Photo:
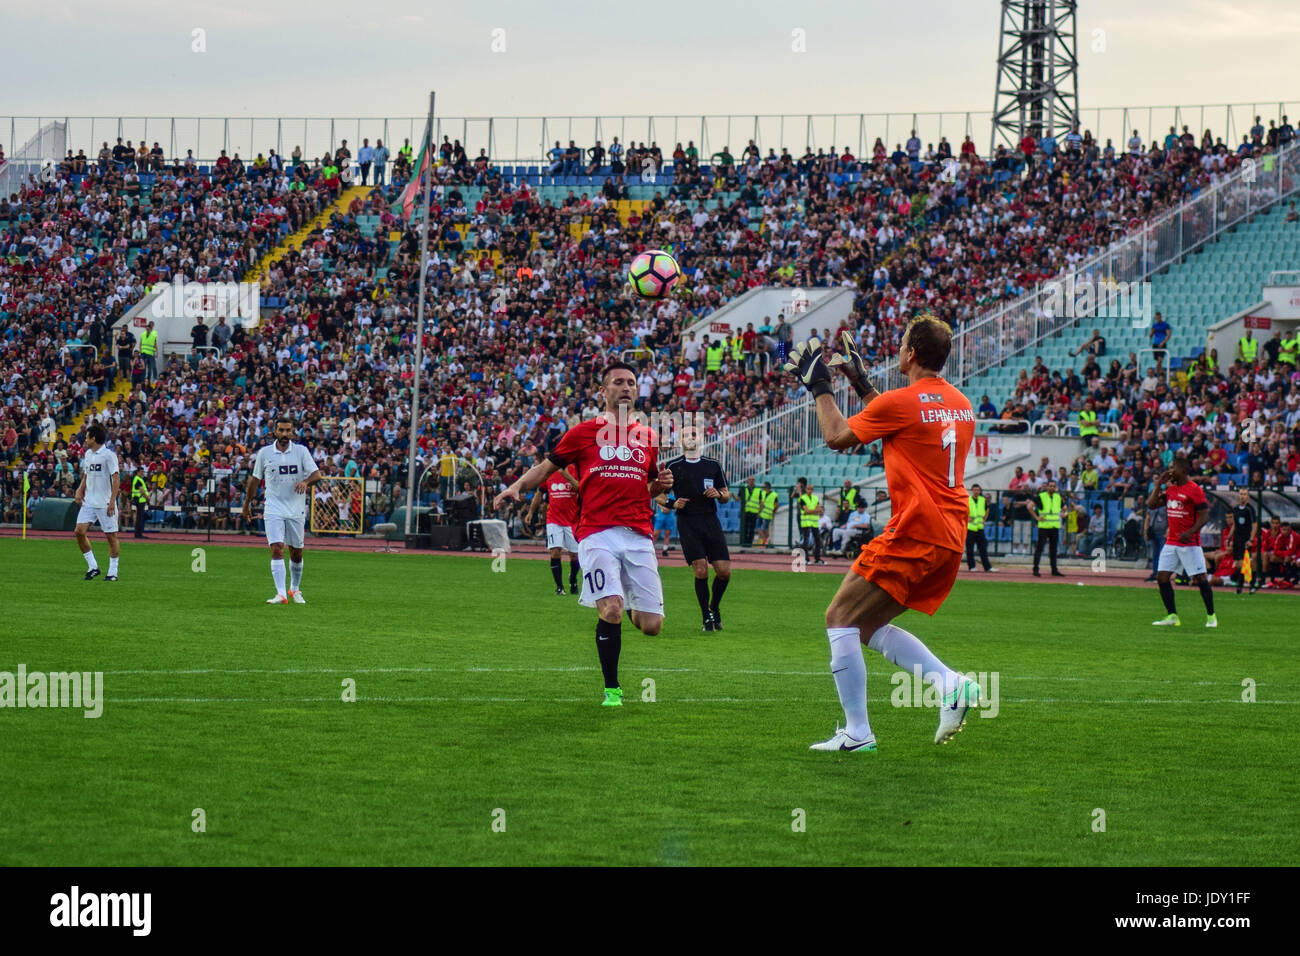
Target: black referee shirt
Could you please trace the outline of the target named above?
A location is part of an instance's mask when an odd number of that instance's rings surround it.
[[[1251,528],[1255,521],[1255,509],[1249,505],[1238,505],[1233,507],[1233,542],[1244,543],[1248,541]]]
[[[675,460],[667,466],[672,472],[674,477],[673,494],[675,498],[687,499],[686,505],[676,513],[680,516],[717,515],[716,499],[705,497],[706,488],[713,487],[720,492],[729,487],[718,461],[705,456],[693,462],[683,457]]]

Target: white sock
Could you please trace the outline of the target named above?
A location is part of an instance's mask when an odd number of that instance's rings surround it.
[[[112,576],[117,576],[119,557],[110,557],[109,564],[108,574]]]
[[[83,556],[86,560],[89,570],[93,570],[98,568],[97,560],[92,549],[83,553]]]
[[[858,740],[864,740],[872,736],[867,714],[866,680],[867,672],[860,642],[860,629],[856,627],[826,628],[831,650],[831,668],[845,717],[847,734]]]
[[[303,571],[303,562],[289,562],[290,572],[291,589],[295,591],[299,589]]]
[[[868,646],[896,665],[913,674],[919,666],[923,679],[937,685],[942,696],[946,696],[956,690],[962,676],[945,666],[915,635],[889,623],[875,631],[868,642]]]
[[[285,560],[281,559],[273,559],[271,562],[271,570],[278,595],[285,595],[286,589],[285,587],[286,575]]]

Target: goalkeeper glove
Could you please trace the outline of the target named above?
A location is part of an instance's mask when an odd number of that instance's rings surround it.
[[[794,347],[787,361],[783,366],[784,370],[795,375],[814,398],[831,393],[831,374],[822,359],[822,347],[819,339],[814,337]]]
[[[848,379],[858,396],[865,399],[877,390],[870,383],[867,369],[860,353],[856,350],[852,335],[846,331],[841,334],[841,351],[832,356],[826,364],[831,367],[839,368]]]

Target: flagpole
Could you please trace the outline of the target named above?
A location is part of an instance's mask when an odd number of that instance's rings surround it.
[[[413,380],[408,463],[407,497],[404,535],[408,543],[411,536],[415,495],[417,437],[420,402],[420,377],[422,362],[422,343],[424,331],[425,302],[431,180],[433,176],[432,148],[435,93],[431,90],[424,142],[422,148],[423,158],[417,158],[415,172],[417,176],[427,161],[428,166],[423,189],[421,243],[420,247],[415,364]]]

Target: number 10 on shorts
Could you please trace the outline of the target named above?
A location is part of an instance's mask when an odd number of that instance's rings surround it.
[[[595,595],[605,590],[606,578],[604,570],[599,567],[585,573],[584,576],[587,586],[588,591]]]

